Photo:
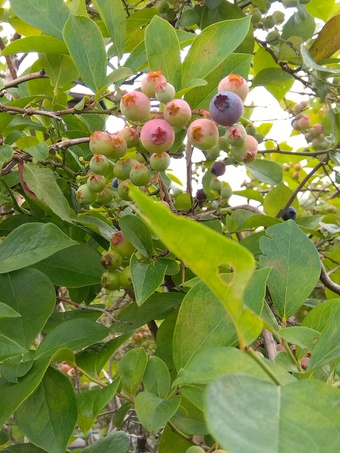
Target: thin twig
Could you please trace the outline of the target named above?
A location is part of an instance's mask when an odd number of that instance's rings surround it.
[[[329,289],[334,292],[338,294],[340,294],[340,285],[331,280],[331,279],[328,274],[322,261],[321,262],[321,270],[320,279],[323,284]]]
[[[23,75],[23,76],[18,77],[4,84],[2,88],[1,87],[0,92],[12,87],[15,87],[22,83],[32,80],[42,78],[46,78],[48,77],[44,70],[41,70],[41,71]]]

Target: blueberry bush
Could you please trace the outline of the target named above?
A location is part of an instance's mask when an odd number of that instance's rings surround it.
[[[340,152],[340,79],[339,48],[340,4],[332,0],[234,0],[140,0],[1,0],[0,65],[0,388],[0,450],[8,453],[125,452],[196,453],[203,452],[334,453],[340,449]],[[275,133],[278,120],[260,120],[264,102],[274,104],[289,128]]]

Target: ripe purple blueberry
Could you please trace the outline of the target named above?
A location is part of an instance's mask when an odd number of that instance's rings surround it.
[[[212,166],[211,171],[212,174],[216,176],[221,176],[225,173],[226,169],[226,165],[221,161],[215,161]]]
[[[202,150],[207,150],[211,148],[217,144],[219,136],[217,125],[212,121],[206,118],[194,120],[190,125],[187,132],[187,136],[190,143],[194,146]]]
[[[140,136],[141,142],[145,149],[150,152],[155,153],[161,154],[166,151],[171,147],[174,142],[175,136],[174,132],[171,126],[167,121],[160,119],[153,119],[144,124],[142,128]]]
[[[240,97],[236,94],[232,92],[228,91],[222,91],[213,97],[211,101],[209,109],[211,118],[219,124],[225,126],[231,126],[238,121],[241,117],[243,113],[244,108],[243,103]]]

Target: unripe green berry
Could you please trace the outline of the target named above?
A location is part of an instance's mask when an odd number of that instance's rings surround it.
[[[89,167],[93,173],[104,175],[105,173],[109,168],[110,164],[108,159],[105,155],[99,154],[94,154],[89,163]]]
[[[222,188],[222,182],[217,178],[213,178],[210,183],[210,189],[215,191],[220,192]]]
[[[205,452],[201,447],[197,446],[192,446],[188,448],[185,453],[205,453]]]
[[[97,195],[96,202],[102,205],[107,205],[105,204],[111,203],[112,199],[113,199],[113,195],[112,191],[109,187],[105,187],[101,192],[97,193]]]
[[[159,101],[163,103],[167,103],[174,99],[174,98],[176,91],[174,87],[174,86],[167,82],[163,82],[156,85],[155,90],[155,95],[158,101]]]
[[[88,188],[87,184],[83,184],[77,189],[75,193],[77,201],[82,204],[91,204],[95,202],[97,193],[93,191]]]
[[[224,184],[220,192],[220,196],[223,198],[229,199],[232,195],[232,190],[229,184]]]
[[[127,148],[131,148],[136,147],[139,141],[139,134],[137,130],[131,127],[126,127],[124,128],[118,132],[118,135],[124,139],[126,139],[125,140],[127,144]]]
[[[284,22],[285,18],[285,16],[284,12],[280,11],[279,12],[278,10],[273,12],[273,16],[275,19],[277,24],[280,24]]]
[[[219,157],[221,149],[220,149],[219,145],[217,145],[207,150],[206,151],[206,159],[209,160],[215,160]]]
[[[129,178],[129,176],[131,169],[134,165],[138,163],[138,161],[134,159],[126,159],[122,160],[118,160],[115,165],[114,170],[114,176],[120,180],[125,180]]]
[[[150,164],[151,168],[155,171],[163,172],[168,168],[170,164],[170,159],[171,161],[169,154],[165,152],[161,153],[163,154],[159,154],[155,153],[151,155],[150,160]]]
[[[106,289],[114,291],[115,290],[121,289],[120,274],[118,271],[106,271],[102,274],[101,281],[102,287]]]
[[[127,179],[120,182],[117,189],[119,197],[124,200],[127,201],[131,201],[131,199],[129,195],[129,190],[131,183],[130,179]]]
[[[156,6],[157,11],[161,14],[164,14],[168,12],[170,8],[169,2],[165,0],[161,0],[157,2],[155,6]]]
[[[159,83],[166,82],[166,78],[164,76],[161,71],[150,71],[149,73],[145,75],[141,81],[141,89],[144,94],[150,98],[155,98],[155,88]]]
[[[113,144],[113,150],[109,157],[113,159],[117,159],[121,158],[126,154],[127,148],[127,144],[124,138],[117,134],[112,134],[111,136]]]
[[[89,147],[93,154],[101,154],[109,157],[112,152],[113,148],[113,144],[111,136],[109,133],[100,131],[94,131],[90,137]]]
[[[132,279],[131,275],[130,268],[128,265],[127,267],[123,269],[123,270],[120,274],[120,278],[121,286],[127,289],[132,288]]]
[[[103,266],[106,269],[110,271],[118,269],[121,266],[122,262],[122,255],[116,251],[114,250],[109,250],[111,251],[103,252],[101,262]]]
[[[91,175],[90,175],[87,181],[87,185],[90,190],[94,192],[100,192],[105,188],[106,184],[106,179],[103,175],[93,174]]]
[[[117,231],[112,237],[110,241],[110,250],[115,251],[122,255],[124,257],[129,257],[134,253],[136,249],[135,248],[128,239],[127,239],[122,231]]]
[[[276,21],[274,16],[272,15],[268,15],[270,16],[265,17],[263,21],[263,24],[266,29],[270,29],[274,27],[276,25]]]
[[[256,25],[257,24],[261,21],[262,17],[262,15],[260,11],[258,10],[256,11],[252,14],[251,19],[252,24]]]
[[[136,163],[131,169],[130,173],[129,178],[133,184],[137,186],[141,186],[145,185],[150,181],[151,175],[150,171],[147,166],[143,163]]]

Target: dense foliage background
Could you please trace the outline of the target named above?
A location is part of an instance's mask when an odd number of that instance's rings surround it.
[[[1,5],[0,127],[1,133],[0,160],[0,410],[2,451],[19,453],[110,452],[118,453],[137,452],[185,453],[192,446],[201,451],[334,453],[340,443],[340,273],[339,220],[340,70],[340,5],[333,0],[181,1],[85,0],[2,0]],[[260,146],[247,158],[227,141],[229,128],[218,126],[219,144],[199,150],[187,137],[187,126],[197,119],[209,119],[209,106],[221,79],[232,73],[244,77],[253,91],[263,87],[291,119],[290,136],[300,136],[297,142],[271,134],[273,122],[251,122],[256,106],[246,99],[240,122]],[[149,72],[160,71],[175,90],[175,99],[184,99],[193,111],[190,120],[173,128],[175,134],[168,152],[173,161],[167,169],[158,170],[137,134],[151,117],[161,119],[166,105],[153,97],[145,115],[138,119],[121,103],[126,93],[140,88],[141,78]],[[101,135],[111,118],[120,118],[114,136],[132,126],[135,139],[119,157],[108,152],[104,170],[94,171],[93,153],[106,154]],[[245,167],[249,179],[233,192],[234,168]],[[125,245],[116,252],[116,244],[123,236]],[[124,179],[132,164],[136,174]],[[92,190],[102,184],[100,196]]]

